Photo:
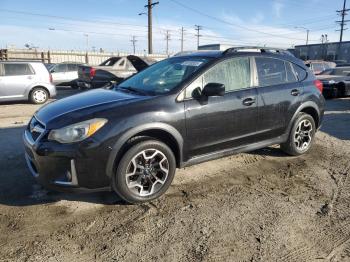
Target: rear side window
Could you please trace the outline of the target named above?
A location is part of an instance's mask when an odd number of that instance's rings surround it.
[[[67,71],[67,64],[58,64],[57,66],[53,68],[53,72],[58,73],[62,73]]]
[[[233,58],[220,63],[216,65],[212,68],[207,71],[203,76],[203,86],[209,83],[220,83],[225,85],[226,91],[232,91],[251,87],[251,82],[250,57],[240,57],[238,58]]]
[[[315,71],[319,72],[324,70],[325,68],[323,63],[313,63],[312,65],[312,69]]]
[[[30,65],[28,64],[21,63],[17,64],[16,63],[6,64],[7,63],[3,64],[3,72],[5,76],[10,76],[29,75],[33,75],[34,73],[34,72]]]
[[[303,81],[307,76],[307,74],[306,70],[305,70],[301,67],[297,65],[293,64],[293,68],[296,74],[299,81]]]
[[[256,63],[258,76],[259,80],[259,86],[269,86],[290,83],[298,81],[292,69],[291,63],[283,60],[273,58],[265,57],[256,57],[255,59]]]
[[[69,64],[68,63],[67,68],[68,66],[67,71],[77,71],[78,69],[78,65],[76,64]]]

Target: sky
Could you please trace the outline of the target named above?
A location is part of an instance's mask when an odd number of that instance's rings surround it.
[[[153,8],[153,53],[166,53],[166,35],[168,30],[169,38],[169,51],[172,53],[180,51],[181,41],[181,28],[184,27],[184,50],[194,50],[197,46],[195,25],[199,25],[203,28],[200,32],[200,44],[214,44],[218,43],[234,45],[263,45],[286,48],[306,43],[306,29],[310,30],[309,43],[319,43],[322,34],[327,34],[329,41],[339,41],[339,26],[334,22],[340,18],[335,11],[342,9],[343,0],[246,0],[242,1],[234,0],[158,0],[159,4]],[[135,35],[137,53],[144,53],[147,48],[147,16],[138,14],[147,11],[144,6],[147,0],[63,0],[56,1],[41,0],[0,0],[0,48],[12,47],[23,48],[28,44],[39,49],[62,50],[97,50],[130,52],[134,49],[131,40]],[[350,29],[344,32],[344,40],[350,40]]]

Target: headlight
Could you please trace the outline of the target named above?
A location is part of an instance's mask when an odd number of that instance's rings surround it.
[[[57,141],[61,143],[69,143],[78,142],[83,140],[91,136],[97,131],[101,128],[107,123],[106,119],[97,118],[78,123],[65,127],[59,129],[53,130],[49,133],[48,139]]]
[[[332,84],[334,84],[337,83],[333,80],[331,80],[327,83]]]

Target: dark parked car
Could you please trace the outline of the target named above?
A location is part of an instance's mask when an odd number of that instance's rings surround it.
[[[320,73],[317,77],[320,81],[322,81],[324,87],[323,91],[323,95],[327,98],[334,98],[341,97],[350,96],[350,67],[335,67],[337,68],[328,69]]]
[[[146,57],[140,57],[131,55],[124,57],[112,57],[108,59],[102,63],[98,66],[80,66],[78,72],[78,86],[82,88],[99,88],[111,83],[119,83],[124,79],[146,68],[150,65],[156,61]]]
[[[200,52],[169,58],[155,64],[127,79],[111,90],[101,89],[89,91],[48,104],[36,112],[25,131],[24,136],[27,163],[33,175],[45,186],[60,190],[88,190],[112,189],[124,200],[131,203],[137,203],[152,200],[163,194],[171,184],[176,169],[240,152],[250,151],[279,143],[283,151],[291,155],[305,154],[311,147],[315,134],[322,122],[324,111],[324,99],[322,95],[322,83],[316,79],[302,61],[281,51],[263,48],[248,52],[243,48],[233,48],[225,51]]]

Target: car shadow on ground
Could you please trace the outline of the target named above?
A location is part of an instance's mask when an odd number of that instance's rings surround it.
[[[11,206],[22,206],[37,205],[57,202],[62,200],[73,201],[79,201],[106,205],[125,204],[114,192],[79,193],[81,194],[69,193],[63,193],[46,190],[35,181],[28,169],[24,157],[24,152],[22,136],[25,127],[0,128],[0,204]]]
[[[283,158],[284,157],[290,156],[284,152],[279,148],[281,147],[272,146],[270,147],[268,147],[260,149],[250,152],[247,153],[249,154],[263,156],[279,157]]]

